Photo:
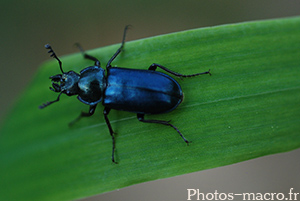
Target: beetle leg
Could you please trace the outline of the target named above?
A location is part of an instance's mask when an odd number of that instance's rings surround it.
[[[79,43],[75,43],[75,44],[79,49],[80,51],[83,55],[85,59],[87,59],[91,60],[95,62],[95,66],[101,67],[100,61],[96,58],[90,55],[85,53],[85,52]]]
[[[210,70],[209,70],[205,72],[188,75],[185,75],[172,71],[169,69],[159,64],[154,63],[147,69],[149,70],[153,70],[154,72],[157,68],[158,67],[167,72],[175,76],[180,77],[191,77],[200,75],[207,74],[211,75]]]
[[[111,58],[108,62],[106,66],[107,69],[111,67],[111,64],[113,60],[117,57],[122,50],[124,46],[125,42],[126,34],[127,30],[130,26],[131,25],[127,25],[124,30],[122,42],[120,47]]]
[[[78,121],[83,117],[89,117],[93,115],[95,111],[97,104],[95,105],[91,105],[89,109],[89,112],[84,112],[82,111],[78,117],[76,119],[69,123],[69,126],[71,126]]]
[[[146,123],[155,123],[162,124],[168,126],[170,126],[175,129],[184,141],[188,144],[189,144],[189,142],[181,133],[175,126],[169,123],[170,121],[154,120],[145,120],[144,118],[144,114],[137,114],[137,117],[139,121]]]
[[[112,138],[112,162],[117,164],[117,163],[114,158],[115,146],[115,140],[114,133],[109,120],[108,117],[109,111],[110,113],[110,108],[105,107],[105,108],[103,112],[105,120],[109,130],[110,134]]]

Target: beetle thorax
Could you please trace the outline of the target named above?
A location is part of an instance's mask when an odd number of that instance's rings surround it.
[[[80,78],[78,82],[78,90],[79,88],[78,95],[78,99],[82,102],[89,105],[93,105],[99,103],[102,99],[104,90],[106,86],[106,82],[105,73],[104,69],[101,68],[96,66],[92,66],[84,69],[80,72]]]

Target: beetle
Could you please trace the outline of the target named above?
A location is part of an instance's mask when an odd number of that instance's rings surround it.
[[[176,108],[183,100],[183,93],[181,87],[177,81],[170,76],[164,73],[155,71],[158,67],[170,74],[180,78],[187,77],[192,77],[205,74],[211,75],[210,70],[205,72],[188,75],[177,73],[159,64],[153,63],[147,70],[123,68],[119,67],[112,67],[111,64],[122,51],[124,47],[127,30],[129,26],[126,26],[123,33],[123,39],[121,45],[107,63],[106,68],[106,75],[104,70],[101,66],[100,62],[97,58],[86,53],[79,44],[76,44],[86,60],[94,61],[94,65],[84,68],[79,74],[73,71],[65,72],[63,70],[61,61],[57,56],[52,48],[48,43],[45,47],[53,58],[57,60],[62,74],[58,74],[50,77],[52,84],[51,90],[59,94],[56,100],[45,103],[38,107],[42,109],[54,103],[59,101],[62,94],[69,96],[77,95],[78,100],[90,106],[88,112],[81,112],[79,116],[70,124],[72,124],[82,117],[88,117],[94,114],[97,104],[102,102],[104,109],[103,114],[110,134],[112,139],[112,162],[116,163],[114,155],[115,149],[115,143],[114,132],[108,118],[108,115],[111,109],[126,111],[136,113],[138,121],[146,123],[154,123],[169,126],[176,130],[183,140],[188,144],[189,142],[175,126],[168,121],[160,120],[150,120],[144,118],[145,114],[158,114],[170,112]]]

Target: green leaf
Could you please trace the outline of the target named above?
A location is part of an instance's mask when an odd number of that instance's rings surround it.
[[[1,131],[0,142],[0,200],[70,200],[114,190],[139,183],[231,164],[266,155],[288,151],[300,147],[300,17],[236,24],[191,30],[134,41],[126,43],[124,50],[112,64],[123,67],[146,69],[153,63],[159,63],[177,72],[189,74],[211,70],[212,76],[204,75],[177,81],[181,84],[185,97],[183,103],[175,110],[169,113],[158,115],[147,115],[147,119],[171,120],[192,143],[188,147],[174,129],[163,125],[145,124],[138,121],[135,114],[121,111],[111,111],[109,116],[113,128],[116,132],[116,158],[119,164],[112,164],[111,159],[112,142],[102,114],[103,107],[99,105],[93,117],[83,119],[70,128],[67,124],[76,118],[82,110],[87,112],[88,108],[74,97],[62,96],[60,101],[42,110],[37,109],[43,102],[56,99],[57,95],[47,89],[50,85],[49,76],[60,73],[57,62],[53,59],[42,65],[32,82],[8,117]],[[65,71],[72,70],[78,72],[85,67],[94,63],[84,59],[80,53],[61,57]],[[88,51],[88,53],[100,59],[103,67],[120,45],[119,44]]]

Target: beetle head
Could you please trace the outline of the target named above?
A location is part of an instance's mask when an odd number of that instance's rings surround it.
[[[69,72],[52,76],[50,78],[52,82],[52,87],[50,87],[51,90],[55,92],[60,92],[65,94],[69,96],[78,94],[78,82],[80,78],[80,76],[76,73],[73,71],[69,71]]]
[[[78,74],[73,71],[68,71],[70,72],[65,73],[62,68],[62,63],[58,57],[56,55],[52,48],[49,44],[46,44],[44,48],[48,49],[48,53],[50,53],[50,56],[56,59],[58,62],[62,74],[58,74],[50,77],[50,78],[52,82],[52,87],[50,87],[51,90],[55,92],[59,92],[60,93],[57,98],[57,99],[53,101],[47,102],[38,107],[41,109],[44,108],[55,102],[59,101],[60,95],[63,93],[69,96],[73,95],[78,94],[78,82],[80,78]]]
[[[63,93],[69,96],[75,95],[78,94],[78,82],[80,78],[80,76],[76,73],[73,71],[69,71],[69,72],[52,76],[50,78],[52,82],[52,87],[50,87],[50,90],[60,93],[58,96],[56,100],[44,103],[38,107],[40,108],[41,109],[42,109],[46,107],[55,102],[59,101],[60,95]]]

